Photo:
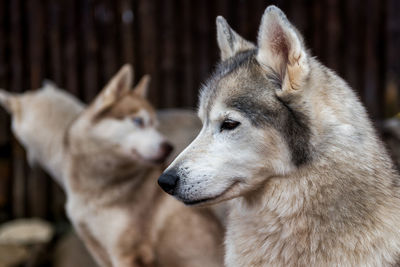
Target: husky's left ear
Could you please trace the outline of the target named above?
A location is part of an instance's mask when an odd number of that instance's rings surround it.
[[[277,94],[282,95],[289,94],[302,89],[310,70],[307,53],[303,43],[302,37],[296,29],[290,23],[283,12],[275,6],[269,6],[264,13],[258,35],[258,48],[257,61],[263,66],[271,69],[278,77],[281,83],[282,87]]]
[[[117,100],[123,95],[131,89],[133,77],[133,70],[131,64],[125,64],[119,71],[109,82],[102,90],[92,103],[89,108],[90,112],[93,114],[97,114],[111,106]]]
[[[143,76],[133,90],[134,93],[142,97],[142,98],[146,98],[149,86],[151,80],[150,75],[147,75],[147,74]]]
[[[235,55],[238,52],[256,48],[254,44],[248,41],[243,38],[232,29],[231,28],[226,21],[222,16],[218,16],[216,20],[217,30],[217,39],[220,50],[221,55],[221,59],[224,60]]]

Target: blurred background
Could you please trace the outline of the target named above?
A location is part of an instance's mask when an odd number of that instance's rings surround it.
[[[216,42],[215,19],[217,15],[223,15],[234,29],[247,39],[255,41],[262,13],[269,4],[274,4],[281,8],[304,35],[307,45],[315,56],[346,79],[351,86],[357,91],[375,123],[379,126],[384,119],[393,116],[400,110],[400,0],[301,0],[297,1],[233,0],[78,0],[0,0],[0,87],[15,92],[19,92],[40,87],[44,79],[51,79],[61,87],[87,102],[92,100],[106,82],[126,62],[134,64],[136,81],[144,74],[150,74],[152,78],[149,96],[151,102],[158,108],[184,107],[196,108],[198,87],[212,70],[219,58]],[[10,117],[0,109],[0,222],[23,217],[40,217],[53,222],[66,221],[63,209],[64,196],[60,189],[41,170],[27,166],[23,149],[12,136],[10,129]]]

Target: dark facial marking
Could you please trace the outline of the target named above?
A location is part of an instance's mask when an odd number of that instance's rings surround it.
[[[309,161],[311,157],[311,151],[309,142],[311,134],[310,128],[308,127],[309,121],[307,116],[303,113],[295,110],[291,108],[289,104],[279,99],[282,104],[287,110],[280,115],[280,119],[285,121],[281,129],[287,140],[292,153],[292,159],[294,163],[298,166],[303,164]]]
[[[243,95],[234,97],[227,102],[227,106],[238,111],[248,118],[255,127],[262,127],[269,126],[273,127],[282,134],[287,143],[290,150],[293,163],[297,166],[299,166],[305,163],[309,160],[311,155],[309,146],[310,132],[308,125],[308,118],[302,113],[294,110],[286,103],[279,99],[278,100],[279,106],[273,108],[262,102],[254,95]]]
[[[247,67],[248,71],[246,73],[250,76],[244,76],[238,86],[242,94],[228,98],[227,106],[240,112],[251,121],[254,126],[259,127],[272,126],[281,133],[286,141],[291,152],[292,160],[295,165],[299,166],[309,161],[311,156],[311,151],[309,141],[311,133],[308,124],[308,117],[302,112],[293,109],[290,105],[290,100],[284,101],[276,97],[275,90],[279,90],[281,86],[281,81],[278,74],[271,71],[267,74],[259,65],[255,57],[257,53],[257,49],[245,50],[228,59],[219,63],[214,73],[206,84],[203,100],[207,108],[207,118],[213,104],[213,100],[217,98],[217,94],[219,90],[219,81],[229,75],[237,75],[233,72],[240,68]],[[268,95],[266,99],[260,99],[260,95]],[[263,94],[266,90],[270,90],[270,94]]]

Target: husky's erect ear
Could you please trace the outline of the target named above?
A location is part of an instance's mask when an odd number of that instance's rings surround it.
[[[151,80],[150,75],[144,75],[140,80],[138,84],[137,84],[133,90],[133,92],[146,99],[149,86]]]
[[[221,59],[224,60],[235,55],[238,52],[256,48],[254,44],[248,41],[243,38],[232,29],[231,28],[226,21],[222,16],[218,16],[216,20],[217,30],[217,39],[221,54]]]
[[[126,64],[121,68],[117,74],[112,77],[112,78],[95,99],[92,103],[89,108],[91,114],[96,114],[103,111],[109,107],[122,96],[131,89],[133,77],[133,70],[131,64]]]
[[[15,95],[2,89],[0,89],[0,106],[2,106],[5,110],[11,114],[16,110],[17,106],[17,100]]]
[[[54,89],[55,88],[59,88],[56,83],[52,80],[48,79],[44,79],[42,82],[42,88],[50,88]]]
[[[302,37],[296,29],[290,23],[283,12],[275,6],[269,6],[264,13],[258,35],[258,48],[257,61],[263,66],[269,68],[277,75],[280,80],[282,87],[279,93],[286,94],[302,88],[305,80],[309,73],[309,65],[307,52],[304,46]]]

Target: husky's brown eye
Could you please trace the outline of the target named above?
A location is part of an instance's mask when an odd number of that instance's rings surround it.
[[[144,120],[142,118],[138,117],[134,118],[133,117],[133,122],[136,126],[141,127],[145,126],[144,125]]]
[[[227,119],[223,121],[220,127],[220,132],[222,132],[224,130],[232,130],[236,128],[240,125],[240,122],[235,121],[228,119]]]

